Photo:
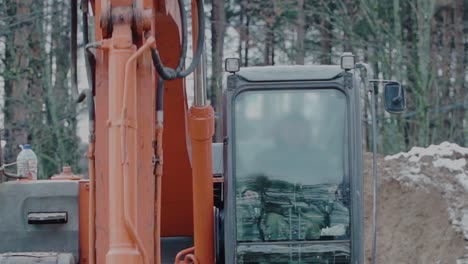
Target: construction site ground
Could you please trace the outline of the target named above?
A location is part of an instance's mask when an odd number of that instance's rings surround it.
[[[379,181],[379,187],[377,263],[388,264],[408,263],[417,264],[468,264],[468,258],[468,148],[462,148],[455,144],[445,142],[439,145],[433,145],[427,148],[414,148],[407,153],[400,153],[393,156],[379,157],[378,163]],[[364,165],[365,179],[365,227],[366,261],[370,262],[372,239],[372,197],[373,190],[372,167],[372,154],[366,152]]]

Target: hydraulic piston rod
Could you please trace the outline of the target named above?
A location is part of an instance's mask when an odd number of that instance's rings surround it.
[[[194,212],[194,237],[195,257],[200,263],[209,264],[214,262],[214,241],[213,234],[214,230],[213,211],[213,191],[212,168],[212,139],[214,132],[214,110],[206,101],[205,69],[204,54],[195,72],[194,104],[190,109],[188,115],[189,132],[191,137],[192,159],[193,204]],[[192,16],[192,24],[196,25],[198,21],[197,16]],[[197,7],[192,1],[192,8],[194,11]],[[199,28],[199,25],[193,27],[194,31]]]

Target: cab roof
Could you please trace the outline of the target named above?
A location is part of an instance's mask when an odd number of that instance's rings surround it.
[[[344,72],[339,65],[287,65],[282,66],[259,66],[240,68],[240,71],[236,73],[239,77],[251,82],[274,81],[295,81],[302,80],[306,81],[321,80],[331,80],[340,76]]]

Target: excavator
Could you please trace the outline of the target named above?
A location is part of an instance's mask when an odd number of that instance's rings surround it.
[[[198,263],[202,264],[265,263],[364,263],[361,114],[361,88],[368,92],[375,106],[378,83],[382,84],[385,109],[395,114],[405,109],[404,90],[398,81],[373,80],[371,69],[366,64],[356,63],[354,55],[344,52],[339,65],[311,65],[241,67],[237,58],[226,58],[223,88],[223,108],[216,114],[207,99],[204,50],[205,30],[204,4],[202,0],[191,0],[193,60],[185,65],[188,43],[188,13],[182,0],[81,0],[83,37],[89,88],[77,96],[77,100],[86,102],[89,112],[89,180],[67,174],[46,180],[17,179],[0,184],[0,263],[123,264]],[[72,1],[72,58],[76,65],[77,1]],[[188,108],[185,77],[194,73],[194,103]],[[213,142],[215,116],[223,127],[222,142]],[[375,107],[370,107],[373,111],[373,127],[376,132]],[[93,30],[88,29],[91,16],[95,21]],[[1,176],[9,176],[2,165]]]

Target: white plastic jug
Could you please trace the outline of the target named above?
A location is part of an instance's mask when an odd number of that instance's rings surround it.
[[[18,154],[17,159],[17,173],[19,176],[26,177],[31,180],[37,180],[38,164],[37,156],[36,155],[29,144],[24,144],[22,147],[22,151]]]

